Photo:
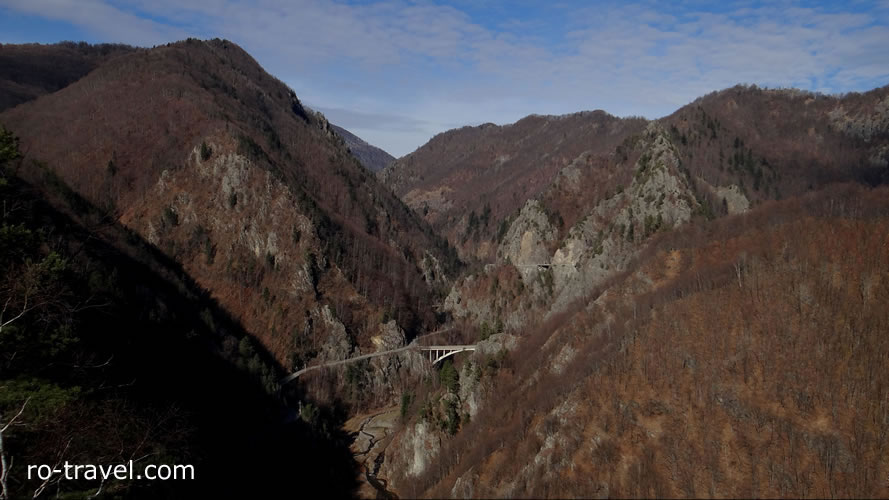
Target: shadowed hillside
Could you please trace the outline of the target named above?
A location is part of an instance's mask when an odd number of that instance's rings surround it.
[[[465,127],[440,134],[397,161],[302,105],[295,92],[263,70],[250,55],[231,42],[190,40],[147,49],[87,44],[1,47],[0,124],[16,133],[1,133],[0,263],[6,271],[0,286],[0,425],[25,408],[6,437],[4,454],[29,463],[53,463],[60,458],[108,464],[145,456],[157,463],[194,463],[206,477],[190,485],[113,483],[102,486],[110,496],[226,495],[276,497],[321,491],[340,496],[370,491],[412,497],[878,497],[889,495],[889,389],[885,367],[889,344],[889,87],[840,96],[739,86],[709,94],[658,120],[615,117],[602,111],[525,118],[511,125]],[[408,343],[422,341],[469,346],[434,365]],[[383,355],[307,372],[282,388],[280,378],[301,368],[377,352]],[[14,495],[30,496],[45,485],[10,476]],[[98,484],[70,482],[62,493],[92,494]]]
[[[107,60],[116,56],[139,50],[129,46],[117,44],[106,44],[92,45],[84,43],[63,42],[58,44],[46,45],[35,44],[17,45],[6,44],[0,46],[0,105],[0,112],[49,93],[62,89],[81,78]]]
[[[280,494],[294,490],[351,493],[355,486],[354,471],[345,436],[290,418],[296,409],[287,407],[277,395],[280,371],[267,351],[175,262],[76,194],[49,171],[36,187],[9,175],[10,134],[0,132],[0,196],[4,202],[0,229],[0,263],[4,270],[0,288],[3,306],[0,323],[0,428],[12,423],[1,435],[4,463],[11,465],[7,486],[11,498],[30,498],[38,493],[83,498],[101,491],[114,497],[179,498],[201,494]],[[68,481],[56,474],[46,481],[25,478],[27,464],[121,464],[133,460],[140,475],[147,464],[194,465],[194,481]]]
[[[26,158],[18,174],[32,180],[48,168],[80,194],[177,261],[264,345],[286,371],[317,359],[340,359],[362,350],[373,350],[382,320],[394,319],[409,337],[437,325],[437,317],[426,305],[435,301],[458,264],[452,250],[352,157],[323,116],[306,110],[291,90],[264,71],[250,56],[231,42],[191,40],[114,57],[71,85],[2,113],[0,120],[19,135]]]

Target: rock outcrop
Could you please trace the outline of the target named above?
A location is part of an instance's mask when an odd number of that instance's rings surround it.
[[[551,223],[545,210],[539,201],[533,199],[527,201],[517,217],[510,226],[498,251],[498,257],[507,260],[518,268],[522,277],[527,283],[535,276],[538,264],[549,264],[550,256],[548,245],[557,237],[557,232]]]

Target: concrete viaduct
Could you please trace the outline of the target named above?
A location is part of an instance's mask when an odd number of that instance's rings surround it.
[[[307,367],[297,371],[280,380],[281,385],[286,384],[306,373],[328,367],[332,367],[342,365],[376,357],[395,354],[401,352],[412,350],[417,350],[423,353],[425,358],[433,365],[438,363],[449,357],[461,352],[476,350],[476,345],[435,345],[423,346],[415,344],[411,344],[407,346],[395,349],[366,354],[343,360],[333,361]]]

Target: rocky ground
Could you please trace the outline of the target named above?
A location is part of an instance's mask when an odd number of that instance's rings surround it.
[[[351,448],[357,462],[361,465],[360,478],[361,484],[357,494],[362,498],[393,498],[394,495],[386,491],[387,481],[382,477],[381,469],[385,461],[385,452],[391,440],[399,419],[399,407],[391,407],[355,416],[344,424],[344,430],[355,437]]]

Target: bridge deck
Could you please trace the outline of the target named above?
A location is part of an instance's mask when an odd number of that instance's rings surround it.
[[[444,356],[440,356],[439,360],[447,356],[456,352],[467,351],[474,351],[477,345],[443,345],[423,346],[415,344],[411,344],[400,348],[361,355],[351,358],[324,363],[303,368],[281,379],[280,382],[282,385],[290,382],[305,373],[328,367],[332,367],[367,359],[396,353],[414,349],[422,351],[443,352],[448,353]],[[430,360],[434,364],[437,360]]]
[[[446,351],[469,350],[475,350],[476,345],[437,345],[435,346],[419,346],[419,349],[425,351],[439,350]]]

